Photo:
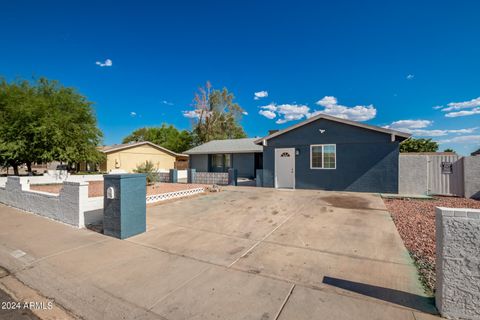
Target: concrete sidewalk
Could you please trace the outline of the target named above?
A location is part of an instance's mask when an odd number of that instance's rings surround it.
[[[86,319],[364,319],[430,319],[435,317],[423,312],[436,312],[430,300],[424,297],[413,266],[380,197],[366,194],[345,194],[298,190],[293,192],[253,188],[232,188],[227,191],[168,203],[148,209],[148,232],[126,240],[116,240],[88,230],[79,230],[37,216],[0,205],[0,263],[24,283],[52,298],[66,309]]]

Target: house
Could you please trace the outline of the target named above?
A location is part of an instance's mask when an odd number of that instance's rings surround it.
[[[183,166],[186,166],[183,163],[188,160],[188,155],[176,153],[163,147],[147,141],[133,143],[121,144],[106,146],[99,148],[106,156],[106,160],[100,165],[100,171],[109,172],[115,171],[132,173],[138,165],[143,164],[148,161],[152,162],[158,170],[167,170]]]
[[[477,150],[471,153],[471,156],[480,156],[480,149],[477,149]]]
[[[320,114],[280,131],[270,131],[269,135],[263,138],[224,140],[215,140],[186,151],[190,156],[190,167],[200,171],[225,171],[229,168],[237,168],[239,177],[255,177],[256,169],[263,169],[260,183],[265,187],[371,192],[398,193],[399,153],[399,143],[411,136],[409,134],[381,127],[369,125],[323,114]]]
[[[323,114],[319,114],[304,121],[255,141],[255,143],[263,146],[263,186],[267,187],[369,192],[398,193],[399,143],[411,136],[409,134],[393,130],[339,118]]]
[[[214,140],[185,151],[190,157],[189,162],[190,168],[195,169],[200,172],[225,172],[230,168],[235,168],[239,177],[250,178],[254,178],[257,169],[262,169],[263,161],[262,155],[263,147],[254,143],[257,138],[244,138],[242,139]]]

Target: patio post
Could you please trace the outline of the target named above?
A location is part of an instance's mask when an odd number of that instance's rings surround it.
[[[237,169],[231,168],[229,168],[228,171],[228,185],[238,186],[237,185],[238,172]]]
[[[178,170],[176,169],[170,169],[169,173],[170,177],[170,182],[173,183],[177,183],[178,181]]]
[[[191,184],[196,182],[195,181],[196,169],[187,169],[187,183]]]

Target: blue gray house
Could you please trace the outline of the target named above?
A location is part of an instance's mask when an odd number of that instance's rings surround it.
[[[310,118],[280,131],[274,132],[262,138],[213,141],[184,152],[190,155],[190,167],[202,171],[225,171],[231,167],[237,169],[240,177],[255,177],[255,169],[263,169],[259,184],[265,187],[369,192],[398,193],[399,143],[411,136],[406,133],[321,114]]]
[[[320,114],[304,121],[255,141],[263,147],[263,186],[267,187],[369,192],[398,193],[398,177],[399,143],[411,136],[406,133],[326,115]]]
[[[237,169],[238,177],[247,178],[255,178],[257,168],[262,170],[263,164],[263,146],[254,143],[257,138],[245,138],[243,139],[214,140],[190,149],[184,153],[189,155],[189,167],[195,169],[199,172],[227,172],[229,168],[233,168]]]

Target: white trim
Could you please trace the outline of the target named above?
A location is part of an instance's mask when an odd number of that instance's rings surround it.
[[[278,188],[277,183],[277,167],[278,169],[277,162],[277,152],[286,151],[292,152],[293,164],[293,185],[292,189],[295,189],[296,187],[296,170],[295,172],[296,161],[295,156],[296,158],[295,149],[296,148],[275,148],[274,151],[275,149],[274,155],[275,159],[274,164],[275,162],[274,179],[274,187],[277,188]],[[282,189],[286,189],[288,188],[284,188]]]
[[[102,149],[98,150],[103,153],[107,154],[118,151],[144,145],[149,145],[175,157],[179,157],[183,156],[187,157],[190,155],[186,154],[180,154],[172,151],[168,149],[153,143],[149,141],[143,141],[139,142],[131,143],[128,144],[124,144],[116,146],[115,145],[111,146],[103,146],[109,149],[104,150]]]
[[[313,170],[335,170],[336,168],[337,161],[336,152],[336,144],[313,144],[311,145],[310,146],[310,169]],[[324,154],[325,156],[324,147],[327,146],[334,146],[335,150],[335,166],[332,168],[324,168]],[[312,149],[314,147],[322,147],[322,167],[313,167],[312,162],[312,158],[313,154]]]

